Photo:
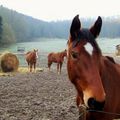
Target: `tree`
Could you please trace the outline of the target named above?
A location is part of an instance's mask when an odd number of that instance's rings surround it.
[[[6,44],[11,43],[12,43],[16,42],[15,35],[10,25],[6,23],[4,23],[3,26],[3,31],[1,43],[5,43],[3,44],[8,43]]]
[[[2,17],[0,15],[0,42],[2,38],[2,30],[3,32],[2,25]]]

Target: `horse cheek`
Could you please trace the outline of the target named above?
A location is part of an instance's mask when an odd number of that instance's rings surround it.
[[[73,63],[69,60],[67,63],[67,67],[68,75],[70,80],[74,85],[75,79],[73,78],[77,78],[74,76],[76,76],[74,72],[74,70]]]

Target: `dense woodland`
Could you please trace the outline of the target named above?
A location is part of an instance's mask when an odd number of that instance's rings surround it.
[[[5,44],[17,42],[28,41],[35,40],[33,39],[42,37],[51,38],[63,38],[67,39],[69,34],[69,29],[71,21],[71,20],[62,21],[58,21],[54,22],[55,21],[49,22],[48,22],[36,19],[29,16],[24,15],[12,10],[6,8],[2,6],[0,6],[0,44]],[[102,30],[100,36],[102,37],[106,37],[113,38],[120,37],[120,16],[115,16],[111,17],[103,18],[103,23]],[[90,18],[88,19],[81,18],[82,26],[86,27],[90,27],[94,22],[95,20]]]

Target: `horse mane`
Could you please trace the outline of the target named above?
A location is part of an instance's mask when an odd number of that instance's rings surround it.
[[[108,56],[104,56],[113,63],[116,64],[116,63],[113,57]]]
[[[30,52],[29,50],[26,54],[26,55],[30,53]]]

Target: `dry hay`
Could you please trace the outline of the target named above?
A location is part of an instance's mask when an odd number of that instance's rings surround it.
[[[24,74],[29,73],[30,73],[28,69],[28,67],[19,67],[17,71],[13,72],[7,72],[7,73],[0,71],[0,76],[14,76],[18,73]],[[43,72],[45,70],[42,68],[36,68],[36,71],[35,71],[31,73]]]
[[[13,72],[18,70],[19,65],[19,61],[17,57],[17,56],[12,53],[8,52],[3,53],[0,57],[0,66],[2,71],[5,72]]]
[[[19,67],[18,72],[23,73],[28,73],[29,72],[28,67]],[[42,68],[37,68],[35,69],[37,70],[32,73],[37,72],[43,72],[45,70]]]

